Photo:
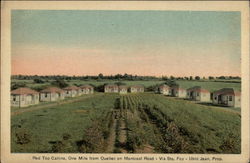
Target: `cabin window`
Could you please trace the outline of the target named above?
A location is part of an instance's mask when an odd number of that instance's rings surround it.
[[[48,95],[46,94],[48,93],[45,93],[45,97],[46,99]]]
[[[13,101],[16,101],[16,96],[13,96]]]
[[[67,91],[67,94],[69,94],[69,91]]]
[[[217,100],[217,97],[213,98],[216,100]]]
[[[197,96],[199,96],[199,93],[197,91]]]
[[[229,96],[229,101],[232,101],[232,96]]]

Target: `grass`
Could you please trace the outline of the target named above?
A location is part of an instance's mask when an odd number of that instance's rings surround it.
[[[85,94],[81,96],[71,97],[65,97],[65,99],[58,101],[49,101],[39,102],[39,104],[27,106],[28,107],[21,107],[23,108],[17,107],[13,107],[12,105],[11,110],[11,112],[15,112],[20,110],[23,111],[21,110],[35,109],[35,108],[44,106],[45,107],[52,104],[58,104],[56,105],[63,103],[71,102],[72,100],[75,101],[81,100],[81,99],[90,97],[98,95],[101,95],[101,93],[97,92],[94,94],[85,95]]]
[[[234,88],[236,90],[240,91],[241,89],[241,84],[239,83],[220,82],[202,81],[204,82],[200,81],[177,81],[178,84],[184,88],[190,88],[194,86],[200,86],[212,92],[213,91],[214,91],[224,88]]]
[[[98,150],[98,146],[104,144],[95,144],[100,140],[106,142],[110,130],[108,126],[112,123],[111,114],[114,109],[121,109],[120,111],[126,113],[125,122],[127,128],[126,143],[129,152],[135,152],[147,145],[153,146],[156,153],[231,153],[235,154],[241,152],[241,117],[239,112],[234,110],[221,107],[217,107],[198,104],[189,101],[172,98],[157,94],[147,93],[129,94],[125,95],[100,93],[86,98],[76,97],[80,100],[73,103],[64,104],[14,115],[11,118],[11,152],[18,153],[50,152],[55,143],[59,149],[63,137],[70,137],[69,145],[72,152],[77,153],[77,142],[81,141],[82,152],[87,151],[93,151],[91,145],[95,146],[95,152],[101,152],[104,150]],[[87,141],[92,141],[92,144],[83,144]],[[106,135],[104,140],[101,135]],[[99,134],[96,138],[93,134]],[[84,134],[87,138],[84,142]]]
[[[83,136],[83,130],[87,127],[92,123],[92,119],[102,116],[103,113],[108,111],[113,108],[115,97],[118,95],[110,94],[109,95],[95,96],[78,102],[37,110],[30,112],[26,112],[18,115],[12,116],[11,121],[11,141],[11,152],[23,152],[27,153],[42,152],[46,152],[50,150],[53,143],[59,141],[62,137],[62,135],[66,133],[71,135],[73,144],[77,141],[81,140]],[[26,133],[31,136],[29,144],[17,144],[15,134],[21,132],[19,131],[25,130]]]

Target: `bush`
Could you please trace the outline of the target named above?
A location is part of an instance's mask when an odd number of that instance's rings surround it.
[[[28,131],[24,129],[21,129],[17,130],[17,131],[15,135],[16,137],[16,143],[19,144],[28,144],[31,140],[31,136],[29,132],[28,134]]]
[[[63,137],[63,140],[69,140],[71,137],[71,135],[67,133],[64,133],[62,137]]]
[[[62,152],[64,148],[64,143],[63,145],[62,141],[59,141],[55,143],[52,147],[51,152],[54,153],[58,153]]]
[[[17,89],[21,87],[25,87],[26,85],[26,83],[22,82],[24,83],[11,83],[11,90],[13,90]]]
[[[71,135],[67,133],[64,133],[62,136],[62,140],[58,141],[54,144],[53,145],[51,149],[51,153],[67,153],[75,151],[73,148],[72,144],[70,138],[71,140]]]
[[[88,153],[99,153],[103,152],[105,147],[104,146],[104,138],[103,133],[101,129],[100,124],[98,122],[94,122],[94,124],[90,127],[85,129],[85,133],[83,137],[83,139],[79,147],[79,152]]]
[[[200,78],[201,77],[197,76],[196,75],[195,80],[200,80]]]
[[[44,83],[44,81],[40,79],[37,78],[33,80],[35,84],[36,83]]]
[[[119,148],[115,148],[113,152],[116,153],[122,153],[122,152]]]
[[[95,86],[94,89],[95,91],[100,92],[104,92],[104,85],[98,85],[100,86]]]
[[[69,85],[63,80],[55,80],[57,81],[53,81],[51,84],[61,88],[67,87]]]

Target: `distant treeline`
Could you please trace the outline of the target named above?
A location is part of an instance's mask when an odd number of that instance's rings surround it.
[[[103,75],[101,72],[99,75],[93,76],[87,76],[89,75],[83,76],[76,76],[56,75],[47,75],[43,76],[37,75],[13,75],[12,74],[11,79],[26,80],[39,80],[37,79],[44,80],[104,80],[102,79],[109,80],[128,80],[132,81],[141,80],[185,80],[241,80],[241,77],[237,76],[220,76],[216,77],[212,76],[207,77],[193,76],[180,77],[168,76],[157,77],[155,76],[142,76],[127,74],[126,73],[122,75],[123,74],[109,75]]]
[[[70,85],[63,79],[55,79],[57,80],[52,80],[47,83],[44,85],[37,86],[32,88],[33,89],[37,91],[41,91],[41,90],[46,88],[48,85],[55,86],[60,88],[64,88]],[[166,84],[170,86],[177,85],[178,85],[174,80],[168,79],[159,84],[154,84],[150,86],[146,87],[145,86],[145,91],[153,91],[159,86],[162,84]],[[21,82],[11,82],[11,90],[14,90],[21,87],[25,87],[27,86],[27,82],[25,81]],[[100,92],[104,92],[104,86],[111,83],[109,83],[108,82],[97,86],[90,83],[89,85],[91,85],[94,89],[95,91]],[[46,83],[41,79],[37,79],[36,77],[33,81],[33,83]],[[125,82],[117,81],[113,83],[119,86],[127,84]],[[73,85],[77,86],[78,87],[84,85],[82,84],[78,84],[74,83]]]
[[[100,75],[92,76],[87,75],[85,76],[75,76],[57,75],[47,75],[43,76],[35,75],[12,75],[11,77],[12,79],[27,80],[41,79],[46,80],[101,80],[105,79],[110,80],[147,80],[156,80],[160,79],[160,78],[153,76],[142,76],[126,74],[122,75],[123,74],[109,75],[104,76],[103,74],[98,74]]]

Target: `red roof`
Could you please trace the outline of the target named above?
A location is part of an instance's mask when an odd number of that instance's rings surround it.
[[[105,87],[112,88],[113,87],[117,87],[118,89],[118,85],[114,84],[108,84],[106,85],[105,86]]]
[[[120,85],[119,87],[120,89],[124,88],[127,89],[127,86],[123,85]]]
[[[164,84],[163,84],[158,87],[162,88],[166,87],[164,88],[170,88],[168,85]]]
[[[140,85],[133,85],[135,86],[131,86],[131,88],[144,88],[144,86]]]
[[[232,88],[225,88],[221,89],[217,91],[213,92],[213,94],[221,94],[228,95],[241,96],[241,92],[237,91],[236,91]]]
[[[79,87],[84,89],[87,88],[93,88],[93,86],[89,85],[83,85],[81,86]]]
[[[49,87],[39,92],[46,93],[60,93],[65,92],[61,89],[56,87]]]
[[[197,86],[187,89],[187,91],[193,91],[205,93],[211,93],[209,91],[205,89],[200,87],[201,86]]]
[[[69,86],[65,88],[62,89],[67,90],[79,90],[80,88],[76,86]]]
[[[181,87],[179,86],[181,85],[175,85],[171,86],[172,89],[183,90],[187,90]]]
[[[28,94],[38,94],[40,93],[36,91],[29,88],[26,88],[22,87],[24,88],[19,88],[12,91],[11,90],[11,94],[21,95]]]

